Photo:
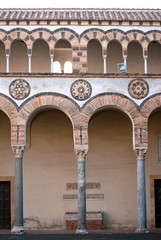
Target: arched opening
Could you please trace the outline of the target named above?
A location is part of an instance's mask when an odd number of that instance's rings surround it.
[[[72,48],[70,42],[69,42],[65,39],[61,39],[57,41],[55,45],[54,56],[54,61],[59,61],[61,66],[61,72],[64,73],[64,66],[65,62],[69,61],[70,62],[72,63]]]
[[[8,117],[4,112],[0,111],[0,167],[0,218],[0,229],[10,229],[12,224],[13,224],[13,217],[14,193],[13,195],[14,189],[14,182],[15,170],[14,172],[15,166],[14,155],[11,148],[11,132],[10,121]]]
[[[87,182],[95,182],[100,183],[100,190],[97,190],[97,194],[104,194],[104,199],[101,201],[87,201],[87,211],[95,211],[102,210],[104,218],[104,228],[118,229],[131,228],[135,228],[137,225],[137,194],[136,157],[132,145],[132,125],[130,119],[123,113],[118,110],[110,109],[104,110],[97,112],[91,119],[89,125],[89,152],[87,156]]]
[[[49,48],[48,44],[43,40],[41,39],[39,39],[34,42],[32,52],[32,72],[36,72],[40,73],[49,72],[51,71],[50,66],[51,66]]]
[[[66,61],[64,65],[64,73],[72,73],[72,63],[70,61]]]
[[[144,66],[143,51],[141,46],[138,42],[134,41],[133,41],[128,44],[127,55],[127,72],[130,73],[144,73]]]
[[[153,111],[149,118],[148,125],[148,150],[146,154],[146,159],[145,163],[146,169],[146,177],[147,199],[149,200],[150,197],[150,201],[147,201],[147,217],[151,228],[160,228],[161,226],[161,219],[160,215],[161,203],[160,201],[161,197],[161,170],[160,172],[161,166],[161,127],[160,123],[161,119],[161,108],[157,108],[157,109]]]
[[[152,41],[148,46],[148,60],[147,58],[148,66],[148,73],[153,73],[158,74],[156,73],[161,73],[161,44],[156,41]]]
[[[60,62],[56,61],[55,60],[53,64],[54,72],[55,73],[61,73],[61,67]]]
[[[65,224],[64,217],[66,211],[77,211],[77,201],[74,200],[66,201],[64,196],[72,193],[67,188],[67,183],[77,183],[77,161],[74,153],[73,140],[73,133],[71,121],[69,119],[64,113],[58,110],[48,109],[37,112],[28,122],[27,129],[28,134],[27,137],[27,145],[24,156],[24,223],[26,229],[49,229],[65,229]],[[30,145],[28,143],[30,138]],[[30,131],[28,131],[29,127]]]
[[[28,60],[27,51],[27,47],[24,41],[23,41],[19,39],[12,42],[14,43],[11,44],[10,57],[10,72],[28,72]]]
[[[114,41],[110,41],[107,47],[107,72],[110,73],[119,73],[118,69],[117,64],[125,62],[124,61],[122,55],[122,48],[121,44],[117,41],[113,40]]]
[[[103,73],[104,69],[103,71],[103,60],[102,51],[102,47],[99,41],[94,39],[90,40],[87,46],[87,55],[88,71],[90,73]]]
[[[6,61],[5,50],[5,46],[3,42],[1,40],[0,42],[0,72],[6,72]]]

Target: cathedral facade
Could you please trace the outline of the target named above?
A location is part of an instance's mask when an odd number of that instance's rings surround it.
[[[68,229],[76,229],[78,233],[87,233],[88,229],[132,229],[137,232],[147,232],[151,229],[161,227],[161,91],[161,10],[145,10],[137,9],[131,10],[101,9],[0,9],[0,16],[0,187],[0,229],[11,229],[13,233],[22,233],[26,230],[45,229],[57,230]]]

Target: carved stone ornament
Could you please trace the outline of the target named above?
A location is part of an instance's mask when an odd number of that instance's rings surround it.
[[[85,161],[86,160],[86,156],[88,152],[88,150],[77,150],[79,149],[75,150],[75,152],[78,157],[78,161]]]
[[[72,97],[76,99],[77,100],[82,101],[88,99],[91,95],[92,91],[92,87],[91,87],[90,83],[82,79],[80,79],[74,82],[73,83],[71,86],[71,93]]]
[[[134,80],[133,80],[129,83],[128,88],[129,93],[132,98],[139,99],[145,98],[148,95],[149,91],[149,87],[146,81],[142,79],[136,79]]]
[[[23,156],[23,155],[25,148],[24,146],[13,146],[12,149],[15,154],[15,158],[22,158]]]
[[[11,83],[9,87],[9,92],[12,97],[17,100],[22,100],[29,96],[30,92],[30,87],[29,83],[22,79],[17,79],[12,82]]]
[[[145,159],[145,155],[147,150],[147,148],[141,149],[137,148],[139,149],[135,149],[135,150],[137,157],[138,160],[143,159]]]

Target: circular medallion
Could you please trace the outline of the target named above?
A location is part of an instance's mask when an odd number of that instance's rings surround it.
[[[17,79],[12,82],[11,83],[9,87],[9,92],[11,96],[15,99],[20,100],[24,99],[29,96],[30,92],[30,87],[29,83],[22,79]]]
[[[146,81],[141,79],[136,79],[134,80],[133,80],[129,83],[128,88],[129,93],[132,98],[139,99],[145,98],[148,95],[149,91],[149,87]]]
[[[92,88],[89,82],[88,82],[84,80],[80,79],[76,81],[71,85],[71,93],[72,97],[76,99],[77,100],[82,101],[87,99],[91,96],[92,90]]]

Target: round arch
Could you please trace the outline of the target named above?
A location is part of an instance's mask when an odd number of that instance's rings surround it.
[[[85,132],[84,137],[84,142],[86,141],[85,139],[88,139],[88,127],[90,119],[95,113],[101,109],[106,108],[114,108],[118,109],[127,115],[130,119],[132,123],[133,131],[133,147],[140,146],[144,144],[144,140],[140,139],[139,138],[137,133],[138,129],[138,127],[142,126],[142,120],[140,116],[139,110],[136,104],[128,98],[123,95],[119,94],[112,93],[106,94],[108,93],[105,93],[98,95],[93,98],[84,105],[81,113],[82,123],[83,128]]]
[[[21,108],[19,112],[19,119],[21,119],[21,122],[26,129],[27,122],[31,117],[31,116],[42,109],[48,109],[52,108],[57,109],[63,112],[67,115],[71,122],[73,127],[73,131],[74,141],[75,144],[79,144],[76,134],[77,133],[79,128],[80,128],[80,118],[79,109],[77,105],[71,100],[62,95],[58,94],[51,93],[47,94],[43,94],[34,96],[26,101],[21,107]],[[26,130],[25,128],[24,140],[25,142],[26,134]]]

